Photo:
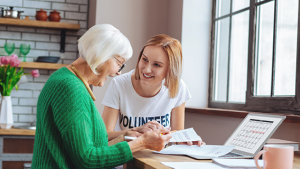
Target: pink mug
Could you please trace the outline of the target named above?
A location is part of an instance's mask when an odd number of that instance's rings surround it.
[[[264,146],[264,150],[261,151],[254,157],[256,166],[260,169],[262,169],[258,164],[258,158],[263,154],[264,165],[264,169],[292,169],[293,167],[294,149],[295,148],[291,146],[281,145],[270,144]]]

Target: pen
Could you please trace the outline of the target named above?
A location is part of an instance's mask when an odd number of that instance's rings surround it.
[[[178,130],[172,130],[174,131],[170,131],[170,133],[176,132]],[[164,135],[162,132],[161,135]]]

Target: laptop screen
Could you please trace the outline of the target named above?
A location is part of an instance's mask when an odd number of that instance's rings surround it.
[[[283,121],[285,118],[285,116],[280,116],[260,114],[255,114],[249,113],[241,123],[236,129],[226,142],[225,145],[232,145],[236,146],[233,152],[235,152],[247,155],[253,156],[261,150],[265,143],[272,135]]]

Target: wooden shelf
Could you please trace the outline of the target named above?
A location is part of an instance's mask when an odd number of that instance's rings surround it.
[[[59,22],[43,21],[29,20],[25,20],[6,18],[0,18],[0,25],[18,26],[27,27],[44,28],[59,29],[74,30],[78,30],[80,29],[80,25],[79,24],[63,23]]]
[[[52,29],[60,29],[61,31],[60,48],[60,52],[63,53],[65,52],[65,46],[66,30],[70,30],[77,31],[80,29],[80,25],[79,24],[63,23],[59,22],[43,21],[39,21],[27,19],[19,20],[21,19],[2,18],[0,18],[0,25],[16,26],[25,27],[43,28]]]
[[[19,68],[23,67],[24,68],[39,69],[47,69],[56,70],[62,67],[66,67],[68,65],[66,64],[49,63],[35,62],[21,62],[19,66],[18,66]]]
[[[10,129],[0,129],[0,135],[19,135],[34,136],[35,134],[35,130],[31,130],[21,129],[12,128]]]

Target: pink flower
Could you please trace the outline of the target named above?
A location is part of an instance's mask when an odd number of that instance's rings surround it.
[[[32,77],[36,78],[39,77],[40,74],[39,73],[38,69],[34,69],[36,70],[32,70],[31,73]]]
[[[2,56],[4,57],[1,57],[1,63],[4,65],[6,65],[10,63],[10,58],[6,56]]]
[[[18,59],[12,59],[10,63],[10,66],[14,67],[18,67],[20,63],[20,60]]]
[[[17,58],[19,57],[15,54],[14,53],[11,57],[11,60],[19,59]]]

